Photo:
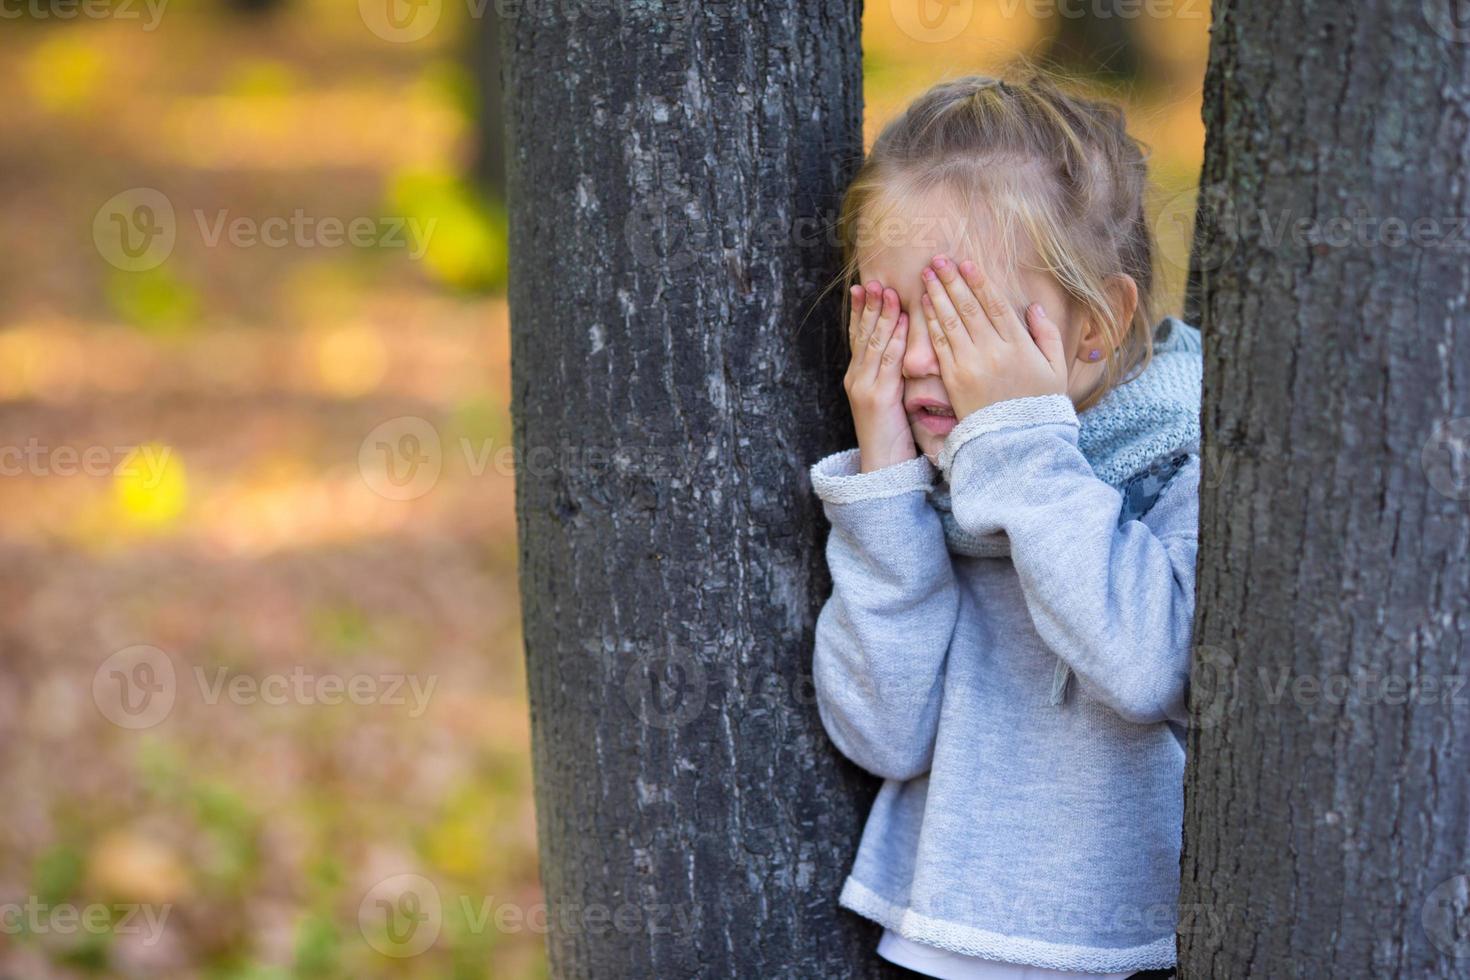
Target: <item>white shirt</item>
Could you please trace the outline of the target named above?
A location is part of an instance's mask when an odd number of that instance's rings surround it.
[[[1132,975],[1133,971],[1106,974],[1084,973],[1011,963],[958,953],[930,945],[909,940],[886,928],[877,948],[878,955],[891,962],[918,973],[944,980],[1121,980]]]

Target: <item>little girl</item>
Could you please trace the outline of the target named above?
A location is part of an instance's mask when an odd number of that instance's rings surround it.
[[[883,131],[845,198],[841,222],[851,288],[849,397],[859,445],[818,462],[810,475],[832,526],[827,552],[834,589],[817,622],[814,674],[821,720],[838,749],[884,780],[839,902],[885,927],[878,955],[922,974],[943,978],[1122,977],[1173,968],[1182,814],[1183,738],[1196,557],[1201,359],[1198,330],[1170,317],[1155,327],[1151,311],[1151,233],[1143,208],[1146,165],[1117,108],[1076,97],[1040,78],[1014,83],[970,77],[933,88]]]

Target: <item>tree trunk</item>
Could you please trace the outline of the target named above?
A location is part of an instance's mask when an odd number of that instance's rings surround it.
[[[484,14],[477,18],[467,40],[466,63],[474,80],[477,98],[477,122],[470,164],[471,175],[476,185],[500,202],[506,199],[504,93],[501,75],[501,42],[502,20],[491,0],[487,0]]]
[[[1055,32],[1047,43],[1042,61],[1066,73],[1116,81],[1133,81],[1139,78],[1145,65],[1135,37],[1139,6],[1137,0],[1087,0],[1087,2],[1059,3],[1051,19],[1055,25]]]
[[[809,463],[854,442],[840,385],[844,356],[836,306],[810,303],[838,270],[830,229],[840,191],[861,158],[860,6],[817,0],[751,3],[522,4],[503,24],[510,148],[512,361],[518,524],[542,877],[549,909],[551,966],[556,977],[866,977],[884,973],[873,953],[878,931],[835,906],[875,784],[835,755],[816,714],[810,676],[814,620],[829,587],[822,556],[824,522],[805,475]]]
[[[1463,225],[1470,159],[1470,33],[1453,20],[1450,2],[1258,3],[1217,0],[1204,108],[1208,134],[1194,277],[1206,341],[1204,432],[1207,470],[1201,508],[1198,607],[1182,869],[1181,977],[1451,977],[1469,971],[1470,776],[1464,758],[1470,731],[1466,644],[1470,629],[1470,478],[1464,453],[1470,432],[1470,267]]]

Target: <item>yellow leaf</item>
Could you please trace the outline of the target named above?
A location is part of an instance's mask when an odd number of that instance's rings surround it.
[[[188,498],[187,478],[184,464],[178,453],[168,446],[151,443],[137,447],[117,469],[114,478],[115,499],[122,517],[129,525],[146,528],[161,528],[172,524],[184,511]]]

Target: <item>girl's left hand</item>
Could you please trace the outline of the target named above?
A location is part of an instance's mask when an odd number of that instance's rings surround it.
[[[1060,330],[1036,302],[1027,307],[1025,324],[973,261],[966,260],[957,267],[944,256],[938,256],[922,271],[922,306],[945,388],[956,415],[959,419],[997,402],[1020,397],[1067,393],[1067,368]]]

